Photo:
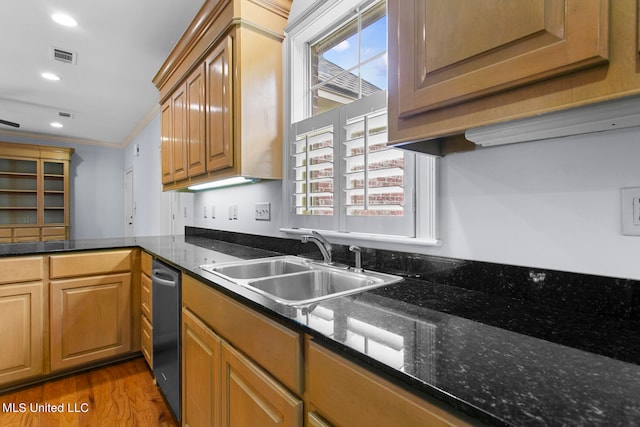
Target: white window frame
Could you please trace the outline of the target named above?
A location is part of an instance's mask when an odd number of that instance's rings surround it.
[[[415,194],[414,198],[415,236],[411,237],[380,234],[374,232],[352,232],[348,230],[328,229],[326,221],[315,222],[311,219],[303,225],[294,225],[293,217],[297,217],[294,212],[291,188],[291,159],[289,153],[291,125],[311,116],[311,103],[308,97],[308,76],[310,71],[309,44],[353,13],[356,7],[371,2],[366,0],[361,2],[338,0],[314,1],[308,8],[290,19],[284,43],[285,112],[283,162],[284,177],[283,186],[283,200],[286,206],[283,212],[283,227],[279,230],[287,235],[294,236],[309,233],[311,229],[317,230],[334,242],[340,244],[359,244],[382,249],[397,249],[398,243],[406,245],[406,249],[419,252],[421,247],[438,245],[436,207],[438,158],[416,153],[415,168]],[[341,158],[335,158],[334,162],[340,162]],[[410,193],[404,197],[413,197]],[[340,176],[335,180],[343,180]],[[298,68],[292,72],[294,66]]]

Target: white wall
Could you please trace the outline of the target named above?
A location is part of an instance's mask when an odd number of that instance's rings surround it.
[[[246,185],[206,191],[197,193],[194,198],[194,217],[193,226],[267,236],[281,236],[279,229],[282,225],[283,212],[282,199],[282,181],[265,181]],[[271,203],[271,221],[255,221],[255,204],[266,202]],[[228,208],[233,205],[238,205],[238,220],[228,220]],[[212,206],[215,212],[215,218],[211,217]],[[207,218],[204,218],[205,206],[207,211]]]
[[[110,148],[86,145],[76,145],[71,161],[70,169],[71,173],[71,239],[120,237],[124,235],[124,201],[122,196],[124,183],[123,168],[123,150],[119,148]]]
[[[135,207],[133,225],[133,236],[141,236],[184,234],[184,225],[192,222],[193,195],[189,194],[162,191],[161,174],[161,129],[160,114],[156,113],[147,124],[126,147],[123,172],[132,169],[133,173],[133,195]],[[188,217],[183,216],[186,208]],[[175,211],[176,215],[171,214]]]
[[[460,258],[554,269],[618,277],[640,279],[640,237],[621,236],[621,210],[620,187],[640,186],[640,128],[628,129],[497,147],[469,153],[446,156],[441,163],[441,211],[440,234],[443,246],[427,251],[436,254]]]
[[[134,209],[133,236],[158,235],[162,233],[161,208],[161,200],[162,186],[161,182],[160,115],[156,113],[151,121],[142,129],[125,149],[124,171],[133,169],[133,187]]]
[[[124,235],[124,208],[122,195],[123,181],[123,150],[119,148],[52,142],[27,138],[3,136],[2,141],[74,148],[75,151],[71,158],[70,169],[70,203],[71,239],[119,237]]]
[[[440,160],[439,234],[442,244],[438,247],[424,247],[420,252],[434,255],[626,278],[640,279],[640,237],[621,236],[621,211],[620,188],[640,185],[640,127],[545,141],[508,145],[447,156]],[[279,237],[278,229],[282,223],[282,206],[281,183],[272,182],[198,193],[194,201],[194,226]],[[253,216],[254,203],[265,201],[272,202],[272,221],[268,223],[254,221]],[[239,218],[236,222],[227,220],[227,209],[230,204],[239,204]],[[205,205],[210,216],[210,205],[215,205],[216,219],[203,218]]]

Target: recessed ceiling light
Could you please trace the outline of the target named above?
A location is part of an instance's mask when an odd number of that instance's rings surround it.
[[[59,13],[52,15],[52,19],[57,23],[64,26],[70,27],[74,27],[78,25],[77,21],[75,19],[68,15],[60,13]]]
[[[56,128],[61,128],[64,126],[61,123],[57,122],[54,122],[50,123],[50,126]]]
[[[41,77],[46,78],[44,79],[55,81],[59,81],[60,79],[60,77],[52,73],[46,72],[41,74]]]

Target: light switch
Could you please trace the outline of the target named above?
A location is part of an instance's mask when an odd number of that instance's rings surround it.
[[[270,203],[266,202],[268,203],[256,203],[255,206],[255,220],[264,221],[270,221]]]
[[[629,235],[640,236],[640,187],[634,187],[630,188],[621,188],[622,210],[622,235]]]

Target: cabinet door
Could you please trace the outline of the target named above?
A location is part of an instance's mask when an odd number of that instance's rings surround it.
[[[220,426],[220,421],[219,405],[220,401],[220,339],[203,323],[187,309],[183,309],[182,314],[182,417],[183,425],[192,427],[209,426]]]
[[[303,426],[303,406],[302,402],[251,361],[223,342],[221,355],[222,369],[222,396],[222,426],[229,427],[277,426],[286,427]]]
[[[165,184],[170,183],[174,181],[173,172],[173,167],[172,144],[173,139],[172,122],[172,116],[171,99],[168,99],[161,107],[161,151],[162,163],[161,167],[162,175],[162,183]]]
[[[318,411],[326,421],[336,426],[437,426],[469,426],[475,424],[465,416],[447,411],[438,403],[421,399],[395,385],[340,357],[328,350],[310,341],[307,348],[306,396],[310,407]]]
[[[330,424],[315,412],[307,412],[307,421],[306,425],[309,427],[331,427],[331,424]]]
[[[504,0],[479,0],[471,2],[464,0],[389,0],[390,50],[397,49],[397,76],[390,75],[390,102],[399,102],[398,110],[400,118],[450,105],[572,71],[606,61],[608,57],[608,0],[542,0],[519,2]]]
[[[129,352],[131,348],[131,328],[130,273],[124,273],[65,280],[56,280],[51,282],[50,286],[51,369],[55,370],[67,368]]]
[[[206,167],[208,171],[215,171],[233,166],[234,145],[233,122],[233,100],[232,95],[233,87],[232,40],[231,36],[226,36],[213,50],[205,61],[206,67],[206,101],[207,108],[206,112],[207,158]]]
[[[141,276],[141,310],[142,314],[150,320],[153,319],[152,314],[152,279],[144,273]]]
[[[2,351],[0,351],[0,384],[5,384],[38,375],[43,373],[43,286],[42,282],[0,286],[0,341],[2,345]]]
[[[143,314],[140,318],[140,333],[141,351],[149,367],[153,370],[153,329],[150,321]]]
[[[172,124],[173,140],[172,147],[173,179],[176,181],[186,179],[188,175],[188,150],[187,152],[188,136],[187,111],[188,111],[186,85],[181,85],[172,96]]]
[[[188,105],[187,119],[188,123],[188,173],[189,177],[194,177],[205,173],[205,166],[206,162],[205,153],[205,143],[206,139],[205,126],[206,117],[205,112],[205,65],[202,64],[188,77],[186,82]]]

